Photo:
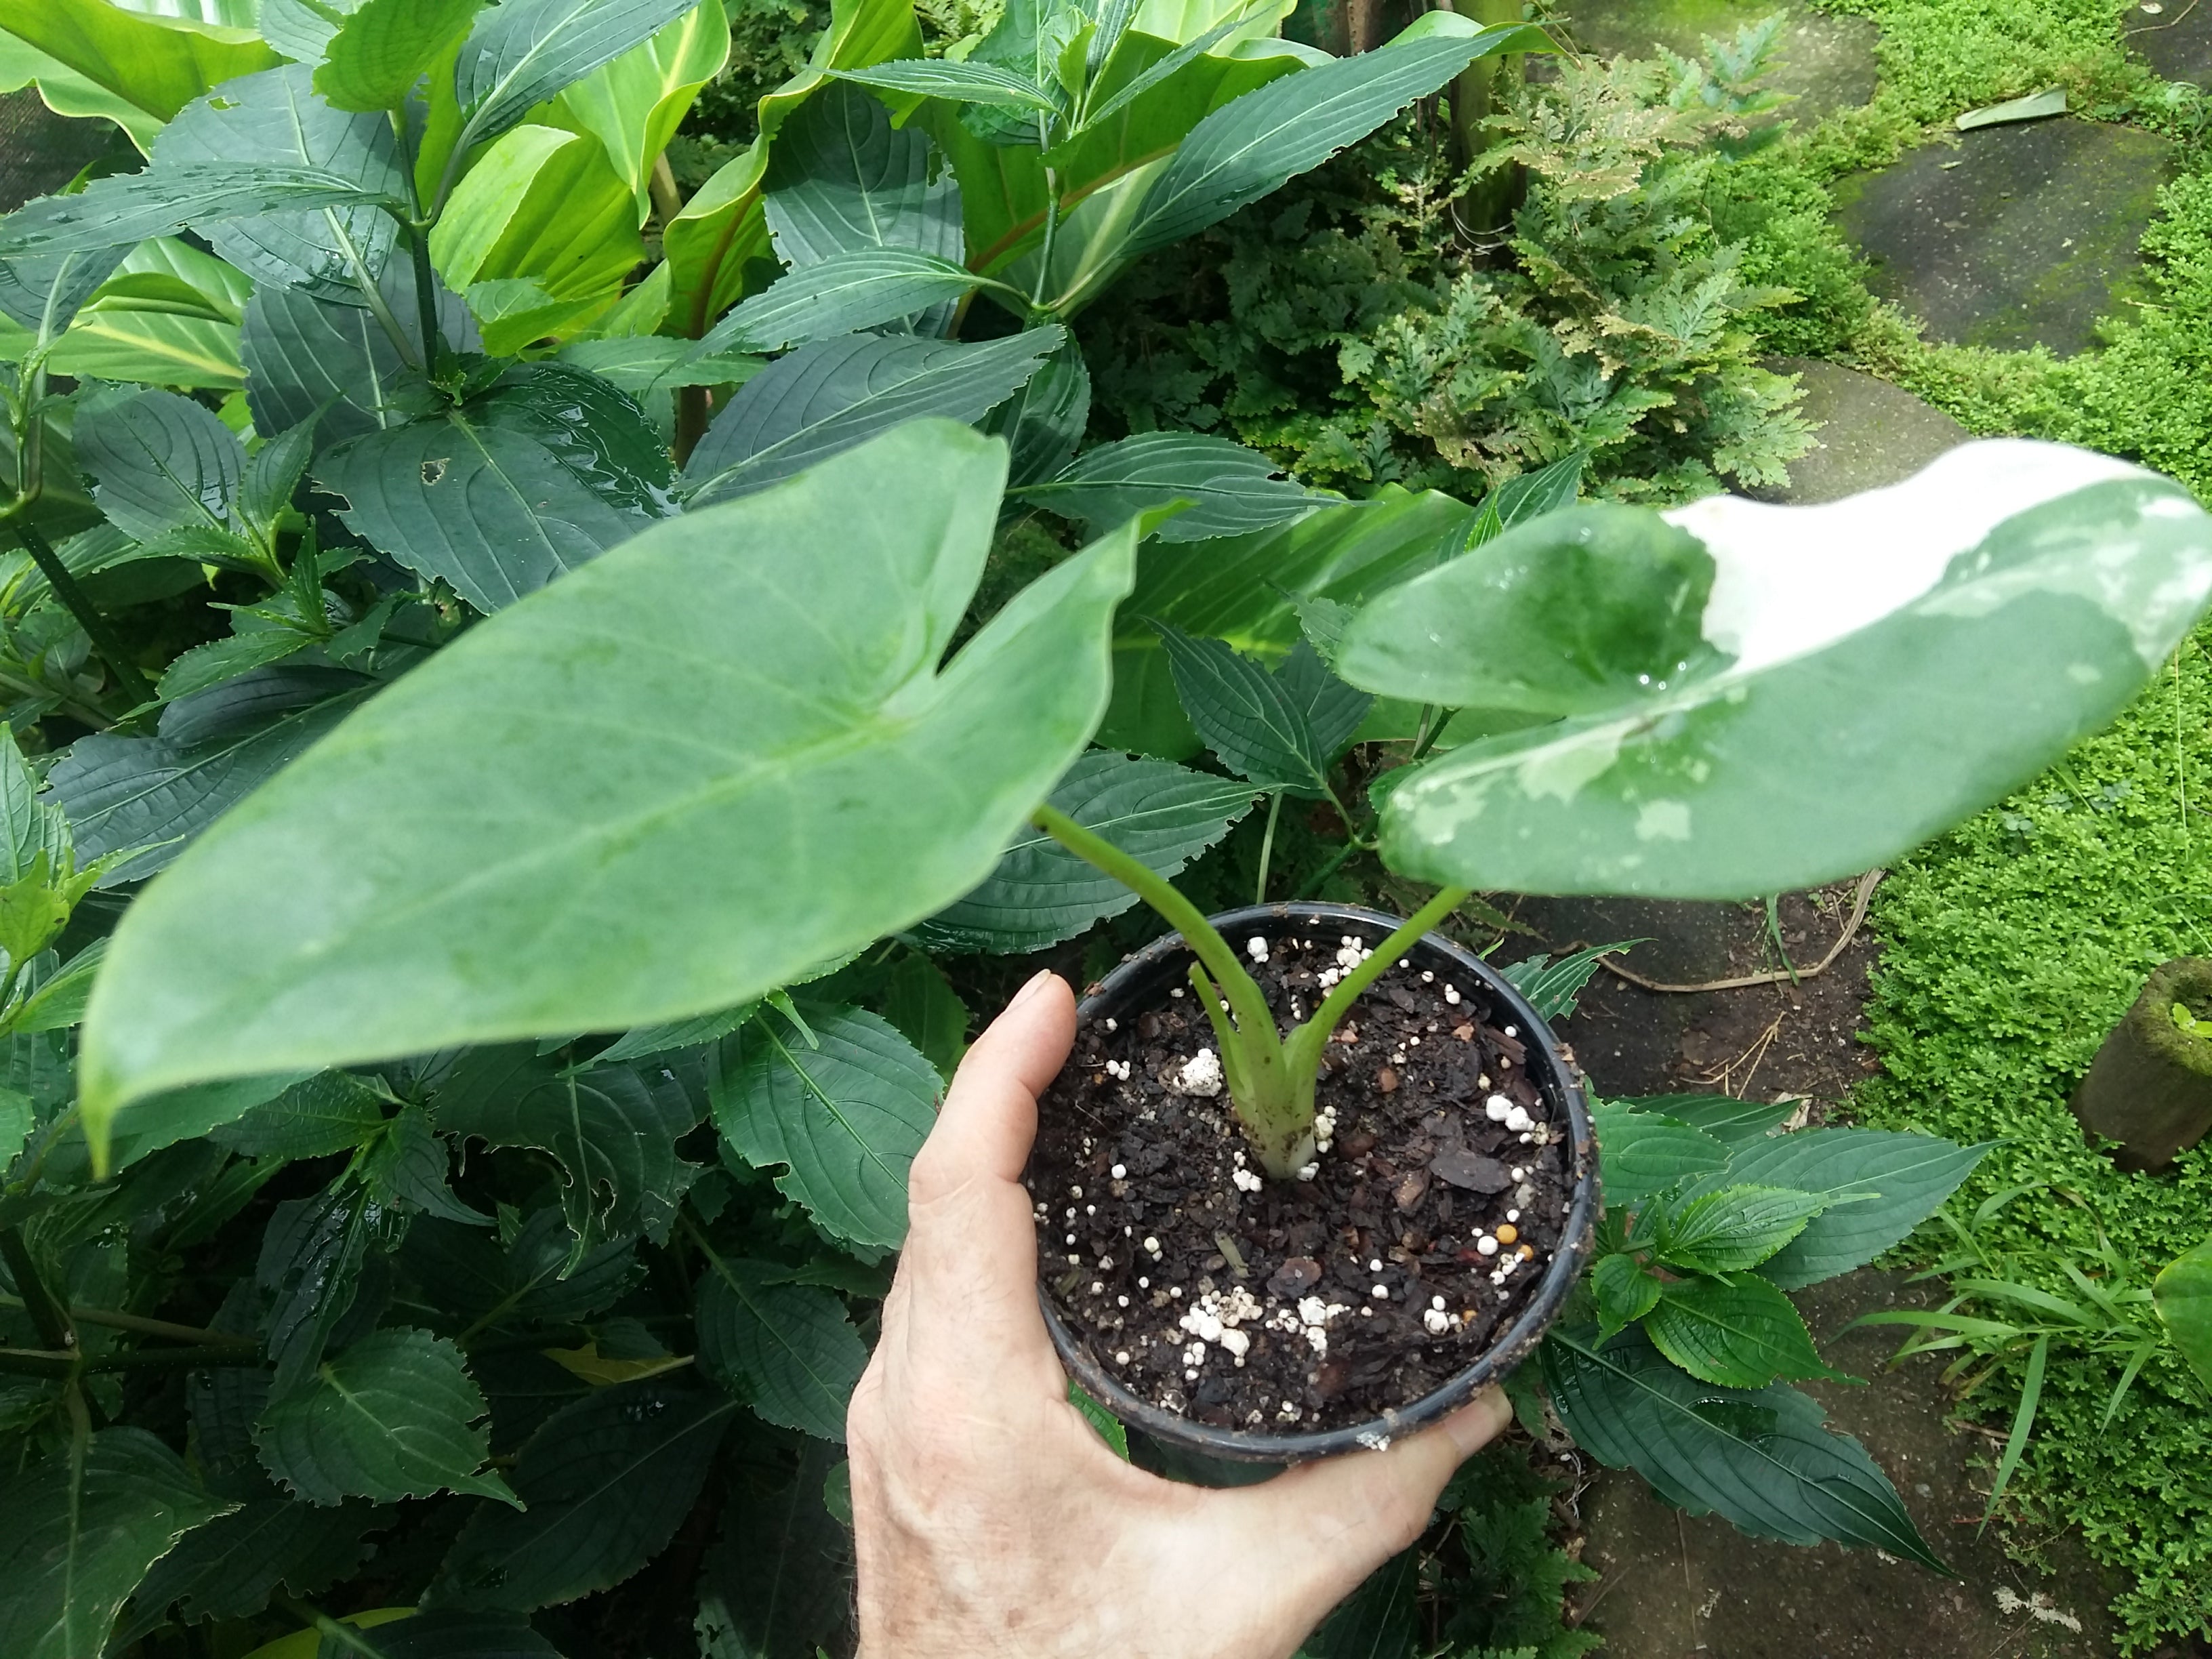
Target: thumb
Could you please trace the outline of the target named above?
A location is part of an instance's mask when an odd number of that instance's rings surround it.
[[[1255,1536],[1277,1538],[1288,1547],[1278,1559],[1299,1565],[1276,1583],[1276,1594],[1288,1593],[1310,1630],[1381,1564],[1412,1544],[1427,1527],[1438,1496],[1461,1464],[1502,1431],[1512,1416],[1504,1391],[1493,1386],[1437,1425],[1398,1440],[1382,1452],[1349,1454],[1302,1466],[1272,1481],[1239,1492],[1255,1511],[1243,1517]]]

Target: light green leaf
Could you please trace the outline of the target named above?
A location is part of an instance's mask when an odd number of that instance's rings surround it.
[[[171,530],[189,526],[225,529],[230,522],[229,504],[245,471],[246,456],[238,437],[203,404],[168,392],[116,389],[94,396],[79,410],[73,434],[81,465],[94,480],[94,498],[117,528],[140,540],[151,540]]]
[[[471,291],[493,282],[530,282],[562,316],[556,320],[532,321],[527,307],[509,299],[495,308],[477,301],[479,317],[492,309],[516,312],[516,320],[494,319],[486,349],[511,356],[535,342],[532,328],[555,334],[610,311],[620,296],[623,280],[644,257],[633,191],[591,136],[532,124],[510,130],[475,162],[453,193],[430,241],[435,269],[449,285]]]
[[[1592,1100],[1591,1110],[1597,1137],[1604,1197],[1607,1205],[1634,1205],[1696,1176],[1718,1171],[1728,1164],[1729,1149],[1719,1141],[1688,1124],[1652,1110],[1632,1109],[1628,1103]]]
[[[1717,1512],[1747,1534],[1805,1546],[1826,1540],[1875,1547],[1942,1572],[1948,1571],[1921,1538],[1890,1483],[1855,1438],[1826,1431],[1818,1403],[1784,1383],[1750,1392],[1701,1382],[1675,1367],[1639,1335],[1632,1333],[1600,1348],[1583,1334],[1554,1329],[1539,1352],[1551,1401],[1576,1443],[1610,1467],[1636,1468],[1662,1499],[1695,1516]]]
[[[1303,486],[1279,475],[1282,470],[1271,458],[1238,444],[1195,433],[1147,433],[1093,447],[1081,454],[1054,477],[1021,490],[1024,500],[1093,526],[1118,523],[1139,512],[1181,500],[1191,505],[1163,524],[1155,535],[1167,542],[1191,542],[1247,533],[1303,517],[1322,503]]]
[[[1352,682],[1379,693],[1448,707],[1506,709],[1552,717],[1614,710],[1712,676],[1729,661],[1699,631],[1714,580],[1714,560],[1698,539],[1648,511],[1587,503],[1532,520],[1458,556],[1431,575],[1385,594],[1366,607],[1346,629],[1338,667]]]
[[[1155,621],[1170,663],[1178,696],[1200,737],[1227,766],[1265,788],[1280,787],[1307,797],[1323,798],[1328,794],[1327,771],[1331,757],[1322,750],[1304,708],[1280,680],[1219,639],[1193,638],[1166,623]]]
[[[460,1533],[430,1594],[434,1604],[463,1600],[472,1607],[526,1610],[565,1602],[622,1582],[661,1552],[697,1498],[737,1404],[709,1390],[663,1377],[599,1389],[555,1413],[532,1435],[512,1474],[512,1486],[528,1508],[522,1513],[489,1504],[480,1507]]]
[[[1747,1143],[1762,1141],[1795,1114],[1801,1103],[1794,1100],[1765,1103],[1723,1096],[1683,1094],[1617,1099],[1611,1105],[1676,1120],[1709,1136],[1731,1150]]]
[[[1069,1401],[1110,1449],[1126,1462],[1129,1457],[1127,1432],[1122,1425],[1101,1404],[1071,1380],[1068,1385]]]
[[[18,884],[40,867],[55,872],[71,861],[72,841],[69,822],[53,802],[40,796],[37,777],[24,759],[12,729],[0,731],[0,887]]]
[[[4,27],[88,81],[161,122],[171,120],[180,109],[216,85],[273,65],[277,58],[250,28],[91,0],[9,0]]]
[[[264,1465],[273,1476],[309,1503],[332,1506],[351,1494],[388,1503],[448,1491],[520,1504],[503,1480],[483,1468],[489,1455],[485,1400],[468,1375],[460,1352],[452,1342],[417,1329],[375,1330],[325,1362],[304,1385],[271,1401],[255,1434]]]
[[[1022,386],[1062,341],[1061,331],[1050,326],[979,343],[864,334],[825,341],[792,352],[747,381],[717,416],[686,464],[681,488],[694,507],[764,489],[842,451],[915,419],[938,416],[973,422]]]
[[[182,1535],[236,1506],[205,1494],[177,1455],[143,1429],[112,1427],[93,1435],[78,1471],[67,1451],[52,1453],[0,1490],[0,1510],[9,1520],[0,1537],[0,1650],[13,1659],[99,1659],[118,1609],[151,1567]]]
[[[799,1430],[831,1443],[843,1443],[846,1410],[868,1354],[837,1297],[828,1291],[787,1283],[788,1270],[749,1261],[716,1261],[702,1278],[697,1311],[700,1363],[708,1376],[769,1423]]]
[[[1080,757],[1053,790],[1048,802],[1163,876],[1172,877],[1249,810],[1255,797],[1255,787],[1164,763],[1097,749]],[[1137,896],[1040,831],[1026,828],[1011,844],[986,882],[915,930],[915,937],[932,951],[1024,952],[1073,938],[1103,918],[1119,914],[1138,902]]]
[[[769,352],[900,321],[942,301],[957,300],[975,288],[977,279],[957,262],[909,249],[863,248],[830,255],[818,262],[799,267],[736,308],[698,343],[701,356],[726,352]]]
[[[2015,787],[2125,706],[2193,622],[2212,591],[2212,523],[2179,487],[2118,462],[2056,446],[2003,441],[1957,448],[1906,484],[1817,507],[1777,507],[1718,495],[1670,514],[1705,544],[1717,568],[1703,631],[1735,665],[1662,696],[1464,745],[1392,789],[1382,812],[1383,854],[1403,875],[1487,890],[1723,899],[1786,891],[1876,867]],[[1455,563],[1391,596],[1413,616],[1425,592],[1452,592]],[[1447,599],[1422,624],[1433,632]]]
[[[453,149],[457,158],[513,126],[530,110],[644,42],[697,3],[697,0],[505,0],[482,13],[461,49],[455,70],[455,94],[466,118]]]
[[[1929,1135],[1831,1127],[1754,1139],[1734,1147],[1727,1170],[1711,1181],[1748,1182],[1823,1196],[1830,1206],[1814,1218],[1787,1248],[1760,1266],[1761,1274],[1785,1290],[1799,1288],[1862,1266],[1902,1241],[1942,1203],[1990,1151],[1988,1145],[1966,1147]]]
[[[722,68],[730,52],[730,31],[721,0],[707,0],[667,24],[651,38],[565,89],[556,105],[562,118],[599,138],[615,172],[630,185],[641,220],[649,204],[648,179],[654,163],[672,138],[700,88]]]
[[[2209,1238],[2167,1265],[2153,1282],[2154,1303],[2177,1349],[2208,1386],[2212,1386],[2212,1238]]]
[[[728,1070],[714,1088],[714,1116],[719,1131],[736,1153],[755,1167],[787,1166],[777,1188],[804,1204],[817,1223],[834,1236],[865,1245],[895,1249],[905,1237],[907,1171],[933,1122],[944,1083],[936,1070],[895,1027],[860,1009],[801,1001],[798,1009],[814,1040],[811,1044],[772,1017],[759,1017],[739,1032]]]
[[[1725,1273],[1758,1266],[1803,1231],[1808,1222],[1832,1202],[1828,1197],[1731,1180],[1726,1186],[1682,1196],[1660,1217],[1660,1256],[1677,1267],[1700,1273]]]
[[[1847,1380],[1820,1361],[1802,1319],[1784,1292],[1763,1279],[1747,1275],[1732,1282],[1698,1276],[1669,1283],[1644,1322],[1644,1330],[1662,1353],[1692,1375],[1709,1382],[1744,1389],[1759,1389],[1777,1380]]]
[[[484,0],[362,0],[341,21],[313,72],[313,89],[337,110],[385,112],[399,107],[426,71],[467,27]]]
[[[1129,579],[1133,531],[1062,563],[1012,600],[939,672],[981,570],[1004,467],[1003,447],[954,427],[917,423],[772,493],[661,526],[466,634],[385,691],[340,733],[224,820],[125,914],[84,1026],[85,1112],[96,1127],[124,1100],[210,1076],[331,1064],[547,1033],[627,1029],[730,1007],[937,910],[987,876],[1008,837],[1081,750],[1105,702],[1109,619]],[[611,648],[631,653],[618,683],[601,671]],[[867,872],[866,881],[817,881],[808,871]]]
[[[957,62],[944,59],[903,59],[878,64],[867,68],[835,70],[836,77],[884,90],[969,103],[1056,114],[1062,102],[1057,93],[1015,73],[983,62]]]
[[[1125,236],[1123,257],[1132,257],[1173,243],[1222,220],[1370,133],[1417,100],[1435,92],[1478,58],[1505,51],[1551,51],[1551,40],[1540,29],[1509,25],[1470,34],[1447,33],[1395,40],[1376,50],[1310,69],[1237,98],[1198,123],[1150,187]]]
[[[1238,8],[1211,28],[1181,45],[1135,75],[1083,114],[1079,133],[1107,122],[1156,86],[1162,84],[1249,21],[1246,8]],[[1098,34],[1106,35],[1107,24],[1101,22]],[[1125,3],[1120,14],[1125,21],[1128,13]],[[1105,57],[1098,58],[1097,66],[1103,67]]]

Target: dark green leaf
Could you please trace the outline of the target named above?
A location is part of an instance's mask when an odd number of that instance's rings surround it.
[[[696,1500],[737,1403],[705,1389],[658,1378],[600,1389],[553,1414],[525,1448],[511,1480],[527,1508],[521,1513],[490,1504],[480,1507],[460,1534],[432,1591],[435,1601],[465,1600],[475,1607],[524,1610],[564,1602],[623,1582],[661,1551]]]
[[[1370,1575],[1307,1639],[1298,1659],[1409,1659],[1417,1634],[1421,1589],[1419,1551],[1408,1550],[1391,1559]]]
[[[503,0],[482,13],[460,50],[455,70],[455,93],[467,119],[454,150],[459,155],[515,125],[531,108],[653,37],[662,27],[691,9],[699,0]]]
[[[1698,1276],[1670,1283],[1644,1320],[1644,1329],[1656,1346],[1677,1365],[1704,1381],[1743,1389],[1759,1389],[1777,1380],[1848,1380],[1820,1361],[1801,1317],[1784,1294],[1762,1278],[1747,1274],[1731,1282]]]
[[[1579,450],[1560,460],[1506,481],[1485,497],[1475,515],[1477,523],[1455,552],[1479,545],[1523,523],[1575,504],[1589,457]]]
[[[1068,460],[1087,427],[1091,399],[1091,380],[1078,344],[1072,335],[1048,357],[1023,388],[991,411],[982,422],[982,430],[1006,438],[1011,447],[1010,486],[1036,483],[1056,472]]]
[[[933,1122],[944,1083],[934,1067],[888,1022],[859,1009],[802,1001],[799,1010],[814,1039],[810,1045],[774,1017],[757,1018],[732,1040],[737,1053],[714,1091],[714,1117],[721,1134],[739,1156],[755,1167],[787,1165],[777,1188],[805,1205],[817,1223],[834,1236],[864,1245],[896,1248],[905,1237],[907,1170]]]
[[[861,335],[820,342],[785,356],[745,383],[714,421],[685,465],[682,488],[695,507],[762,489],[911,420],[932,416],[973,422],[1022,387],[1063,340],[1060,330],[1048,327],[976,344],[902,336]]]
[[[248,300],[241,327],[240,349],[246,372],[246,397],[258,430],[276,431],[294,428],[325,411],[317,430],[321,440],[334,442],[381,429],[402,418],[392,406],[413,378],[398,345],[371,310],[321,301],[302,289],[262,286]]]
[[[265,1232],[257,1268],[258,1284],[271,1297],[265,1345],[276,1369],[271,1389],[280,1397],[313,1372],[335,1328],[353,1307],[360,1288],[363,1265],[381,1220],[366,1194],[342,1175],[319,1194],[279,1203]]]
[[[293,1086],[264,1104],[258,1105],[232,1122],[210,1129],[210,1137],[227,1150],[243,1157],[302,1159],[351,1151],[384,1131],[386,1112],[381,1091],[361,1079],[343,1072],[325,1072]]]
[[[1226,440],[1185,432],[1154,432],[1133,436],[1085,450],[1054,477],[1021,490],[1024,500],[1091,526],[1094,533],[1146,510],[1178,501],[1191,503],[1153,532],[1163,542],[1191,542],[1247,533],[1301,518],[1322,503],[1302,485],[1280,475],[1283,470],[1272,458]]]
[[[261,1498],[189,1534],[155,1565],[133,1598],[134,1616],[118,1636],[118,1644],[129,1642],[132,1628],[143,1632],[165,1622],[171,1607],[185,1623],[250,1618],[262,1612],[280,1585],[295,1595],[313,1597],[356,1571],[370,1553],[364,1535],[384,1521],[366,1504],[356,1503],[332,1509],[276,1498]]]
[[[1833,1201],[1827,1196],[1737,1181],[1732,1164],[1724,1184],[1685,1195],[1668,1206],[1660,1221],[1660,1255],[1668,1262],[1696,1272],[1725,1273],[1754,1267],[1773,1255]]]
[[[122,246],[101,250],[67,253],[40,258],[0,260],[0,312],[31,332],[34,339],[57,340],[88,300],[107,279],[129,249]]]
[[[1171,764],[1097,749],[1080,756],[1050,795],[1049,803],[1162,875],[1171,877],[1224,833],[1254,803],[1254,787]],[[928,949],[1027,952],[1074,937],[1103,917],[1119,914],[1139,902],[1134,894],[1040,831],[1027,830],[1006,849],[991,876],[971,893],[914,930]]]
[[[204,1492],[176,1455],[142,1429],[105,1429],[91,1437],[78,1475],[67,1453],[52,1453],[0,1490],[0,1510],[9,1520],[0,1536],[0,1651],[12,1659],[98,1659],[118,1609],[152,1566],[183,1535],[234,1507]]]
[[[422,1108],[411,1105],[402,1109],[390,1122],[384,1136],[362,1165],[363,1178],[380,1203],[410,1206],[442,1219],[475,1225],[490,1224],[491,1218],[468,1207],[453,1195],[447,1184],[450,1161],[447,1146],[434,1133]]]
[[[728,351],[770,352],[903,320],[939,302],[955,301],[975,287],[975,277],[956,261],[909,249],[886,247],[841,252],[794,270],[733,310],[701,340],[698,351],[709,356]]]
[[[970,1012],[940,969],[927,956],[915,952],[903,955],[885,971],[880,994],[880,1007],[884,1018],[921,1054],[949,1085],[966,1049]]]
[[[273,626],[234,635],[187,649],[173,659],[158,683],[156,696],[171,702],[217,686],[293,656],[317,642],[313,635],[288,627]]]
[[[1686,1124],[1732,1149],[1742,1144],[1765,1139],[1794,1115],[1800,1103],[1790,1099],[1771,1103],[1737,1099],[1732,1097],[1685,1094],[1622,1098],[1613,1104],[1671,1118]]]
[[[1698,1176],[1723,1170],[1728,1164],[1728,1148],[1720,1141],[1686,1123],[1653,1110],[1632,1109],[1629,1103],[1594,1100],[1589,1103],[1597,1139],[1604,1197],[1607,1205],[1633,1205]]]
[[[562,1659],[551,1643],[532,1629],[526,1620],[513,1615],[434,1609],[376,1626],[373,1639],[380,1659]],[[325,1637],[314,1659],[358,1659],[356,1651],[337,1638]]]
[[[595,1056],[594,1064],[637,1060],[702,1045],[728,1035],[750,1018],[758,1005],[749,1002],[728,1010],[632,1030]]]
[[[1338,678],[1312,645],[1302,635],[1273,672],[1293,703],[1304,713],[1314,738],[1316,752],[1333,760],[1345,752],[1373,705],[1374,698]]]
[[[1511,965],[1504,970],[1504,977],[1519,989],[1540,1017],[1547,1020],[1567,1018],[1575,1012],[1579,994],[1602,965],[1602,957],[1625,951],[1639,941],[1629,940],[1585,947],[1548,963],[1541,955]]]
[[[78,412],[73,433],[80,463],[94,481],[94,497],[109,520],[129,536],[145,541],[185,526],[226,528],[230,521],[229,505],[245,472],[246,459],[237,436],[203,404],[170,392],[112,391],[88,399]]]
[[[1192,637],[1167,623],[1154,621],[1170,663],[1177,693],[1194,729],[1223,763],[1263,788],[1280,788],[1317,799],[1328,795],[1327,769],[1332,757],[1322,750],[1305,710],[1291,687],[1219,639]]]
[[[1819,1404],[1782,1383],[1752,1393],[1702,1382],[1676,1368],[1640,1336],[1630,1334],[1600,1350],[1580,1337],[1555,1329],[1539,1352],[1553,1405],[1577,1444],[1609,1466],[1638,1469],[1662,1498],[1694,1515],[1716,1512],[1752,1535],[1807,1545],[1826,1539],[1879,1547],[1942,1572],[1948,1571],[1921,1539],[1890,1484],[1856,1439],[1825,1431]]]
[[[1591,1285],[1597,1301],[1600,1335],[1606,1339],[1649,1314],[1660,1299],[1663,1285],[1658,1278],[1644,1268],[1631,1255],[1614,1253],[1600,1257],[1591,1271]]]
[[[836,1448],[809,1437],[753,1431],[744,1435],[742,1456],[726,1459],[732,1480],[719,1537],[708,1555],[701,1575],[697,1620],[701,1659],[816,1659],[817,1644],[832,1644],[851,1614],[853,1538],[825,1504],[825,1482],[840,1465]]]
[[[842,1444],[848,1404],[869,1356],[837,1296],[828,1291],[783,1282],[787,1271],[757,1262],[731,1261],[714,1262],[701,1281],[697,1310],[700,1364],[708,1375],[769,1422]]]
[[[589,1317],[611,1305],[634,1284],[640,1272],[631,1241],[605,1244],[576,1257],[575,1243],[559,1210],[549,1207],[530,1214],[509,1247],[481,1228],[431,1218],[418,1218],[410,1229],[400,1254],[402,1264],[438,1308],[457,1314],[456,1329],[473,1323],[489,1328],[533,1323],[560,1324]]]
[[[82,1075],[88,1121],[100,1120],[104,1086],[144,1094],[206,1076],[412,1053],[535,1033],[617,1030],[730,1007],[933,912],[986,876],[1011,834],[1083,747],[1106,699],[1108,620],[1129,578],[1129,532],[1061,563],[1017,597],[939,672],[988,552],[1003,449],[958,428],[914,424],[774,493],[664,525],[448,644],[223,823],[125,914],[88,1012]],[[801,868],[866,872],[865,882],[814,881]],[[629,650],[618,679],[604,670],[617,648]]]

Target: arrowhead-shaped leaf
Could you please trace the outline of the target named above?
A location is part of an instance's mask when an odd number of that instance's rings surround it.
[[[497,1474],[483,1471],[489,1455],[485,1400],[468,1375],[458,1347],[424,1331],[401,1328],[374,1331],[323,1363],[301,1386],[271,1401],[256,1432],[262,1460],[270,1473],[310,1504],[331,1505],[350,1495],[390,1502],[450,1491],[514,1502],[514,1495]]]
[[[1600,1348],[1583,1336],[1555,1329],[1539,1352],[1552,1401],[1577,1444],[1609,1466],[1638,1469],[1662,1499],[1696,1516],[1716,1512],[1752,1535],[1808,1546],[1827,1539],[1881,1548],[1941,1572],[1948,1571],[1921,1538],[1890,1483],[1855,1438],[1826,1431],[1819,1404],[1784,1383],[1750,1392],[1701,1382],[1675,1367],[1639,1335],[1632,1333]]]
[[[700,1363],[709,1376],[769,1423],[805,1431],[822,1440],[842,1443],[850,1395],[867,1362],[867,1351],[836,1295],[826,1290],[790,1284],[787,1270],[745,1261],[715,1261],[702,1279],[697,1310]]]
[[[204,1492],[177,1455],[141,1429],[112,1427],[92,1437],[78,1472],[65,1452],[52,1453],[0,1491],[0,1510],[9,1519],[0,1535],[0,1650],[13,1659],[94,1659],[104,1651],[117,1611],[155,1563],[185,1534],[235,1507]]]
[[[1109,617],[1129,580],[1133,529],[1062,563],[1017,597],[939,670],[983,567],[1005,465],[1003,447],[954,427],[918,423],[772,493],[662,525],[469,632],[411,672],[202,840],[131,907],[115,937],[84,1026],[85,1112],[98,1127],[121,1101],[198,1079],[331,1064],[540,1034],[627,1029],[733,1006],[941,908],[987,876],[1010,836],[1082,749],[1106,702]],[[619,641],[635,641],[618,678],[602,668]]]
[[[754,1167],[787,1166],[777,1187],[804,1204],[818,1224],[837,1237],[869,1246],[896,1249],[905,1238],[907,1170],[933,1124],[944,1084],[935,1068],[887,1021],[860,1009],[801,1001],[797,1009],[814,1040],[811,1044],[775,1016],[757,1017],[733,1038],[731,1065],[714,1091],[715,1120],[722,1137]]]
[[[2154,1302],[2177,1348],[2208,1387],[2212,1385],[2212,1239],[2206,1240],[2171,1263],[2159,1273],[2153,1285]]]
[[[1269,457],[1226,440],[1182,431],[1140,434],[1085,451],[1052,478],[1022,489],[1023,500],[1097,528],[1178,500],[1190,504],[1153,532],[1163,542],[1189,542],[1243,534],[1301,518],[1324,502],[1293,480],[1279,476],[1283,469]]]
[[[1382,822],[1385,856],[1402,874],[1480,889],[1708,898],[1752,896],[1838,878],[1883,863],[2014,788],[2125,706],[2212,596],[2212,523],[2179,486],[2116,461],[2051,445],[2002,441],[1960,447],[1905,484],[1817,507],[1782,507],[1716,496],[1668,515],[1703,543],[1716,568],[1701,633],[1730,666],[1601,711],[1470,744],[1426,766],[1389,792]],[[1509,596],[1486,587],[1486,548],[1398,588],[1382,604],[1401,623],[1390,650],[1437,685],[1465,663],[1463,617],[1480,609],[1501,637],[1533,624]],[[1349,650],[1384,626],[1371,610],[1353,624]]]
[[[1165,763],[1097,749],[1080,757],[1049,796],[1049,803],[1162,875],[1172,877],[1249,811],[1255,798],[1255,787]],[[1136,895],[1038,830],[1025,830],[1007,848],[988,879],[914,931],[930,949],[1011,953],[1034,951],[1078,935],[1100,919],[1123,912],[1138,902]]]
[[[738,1404],[703,1387],[653,1379],[599,1389],[550,1416],[527,1443],[512,1475],[513,1487],[528,1508],[522,1512],[489,1504],[479,1508],[458,1538],[431,1594],[435,1601],[465,1601],[471,1607],[522,1611],[565,1602],[622,1582],[659,1553],[692,1507]]]

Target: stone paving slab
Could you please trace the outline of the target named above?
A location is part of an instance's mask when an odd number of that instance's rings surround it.
[[[2139,3],[2130,7],[2122,29],[2126,41],[2161,77],[2202,85],[2212,76],[2212,0],[2152,0],[2160,9],[2154,13]]]
[[[1791,7],[1765,86],[1793,97],[1780,112],[1804,126],[1841,107],[1862,105],[1872,98],[1877,88],[1876,26],[1864,18],[1825,15],[1801,6]],[[1577,45],[1602,55],[1652,56],[1659,45],[1686,56],[1699,55],[1706,37],[1730,40],[1741,25],[1762,21],[1783,7],[1759,0],[1568,0],[1557,11]]]
[[[1789,465],[1789,486],[1747,490],[1757,500],[1801,503],[1824,502],[1895,483],[1916,472],[1972,435],[1962,424],[1910,392],[1872,375],[1836,363],[1796,357],[1769,359],[1766,368],[1798,376],[1802,394],[1799,412],[1818,427],[1814,449]]]
[[[1844,181],[1836,191],[1842,226],[1870,261],[1869,287],[1922,320],[1934,338],[2013,350],[2042,343],[2063,356],[2097,345],[2095,324],[2141,290],[2139,239],[2156,212],[2157,193],[2174,166],[2171,141],[2136,128],[2063,118],[1980,129],[1917,150],[1891,168]]]

